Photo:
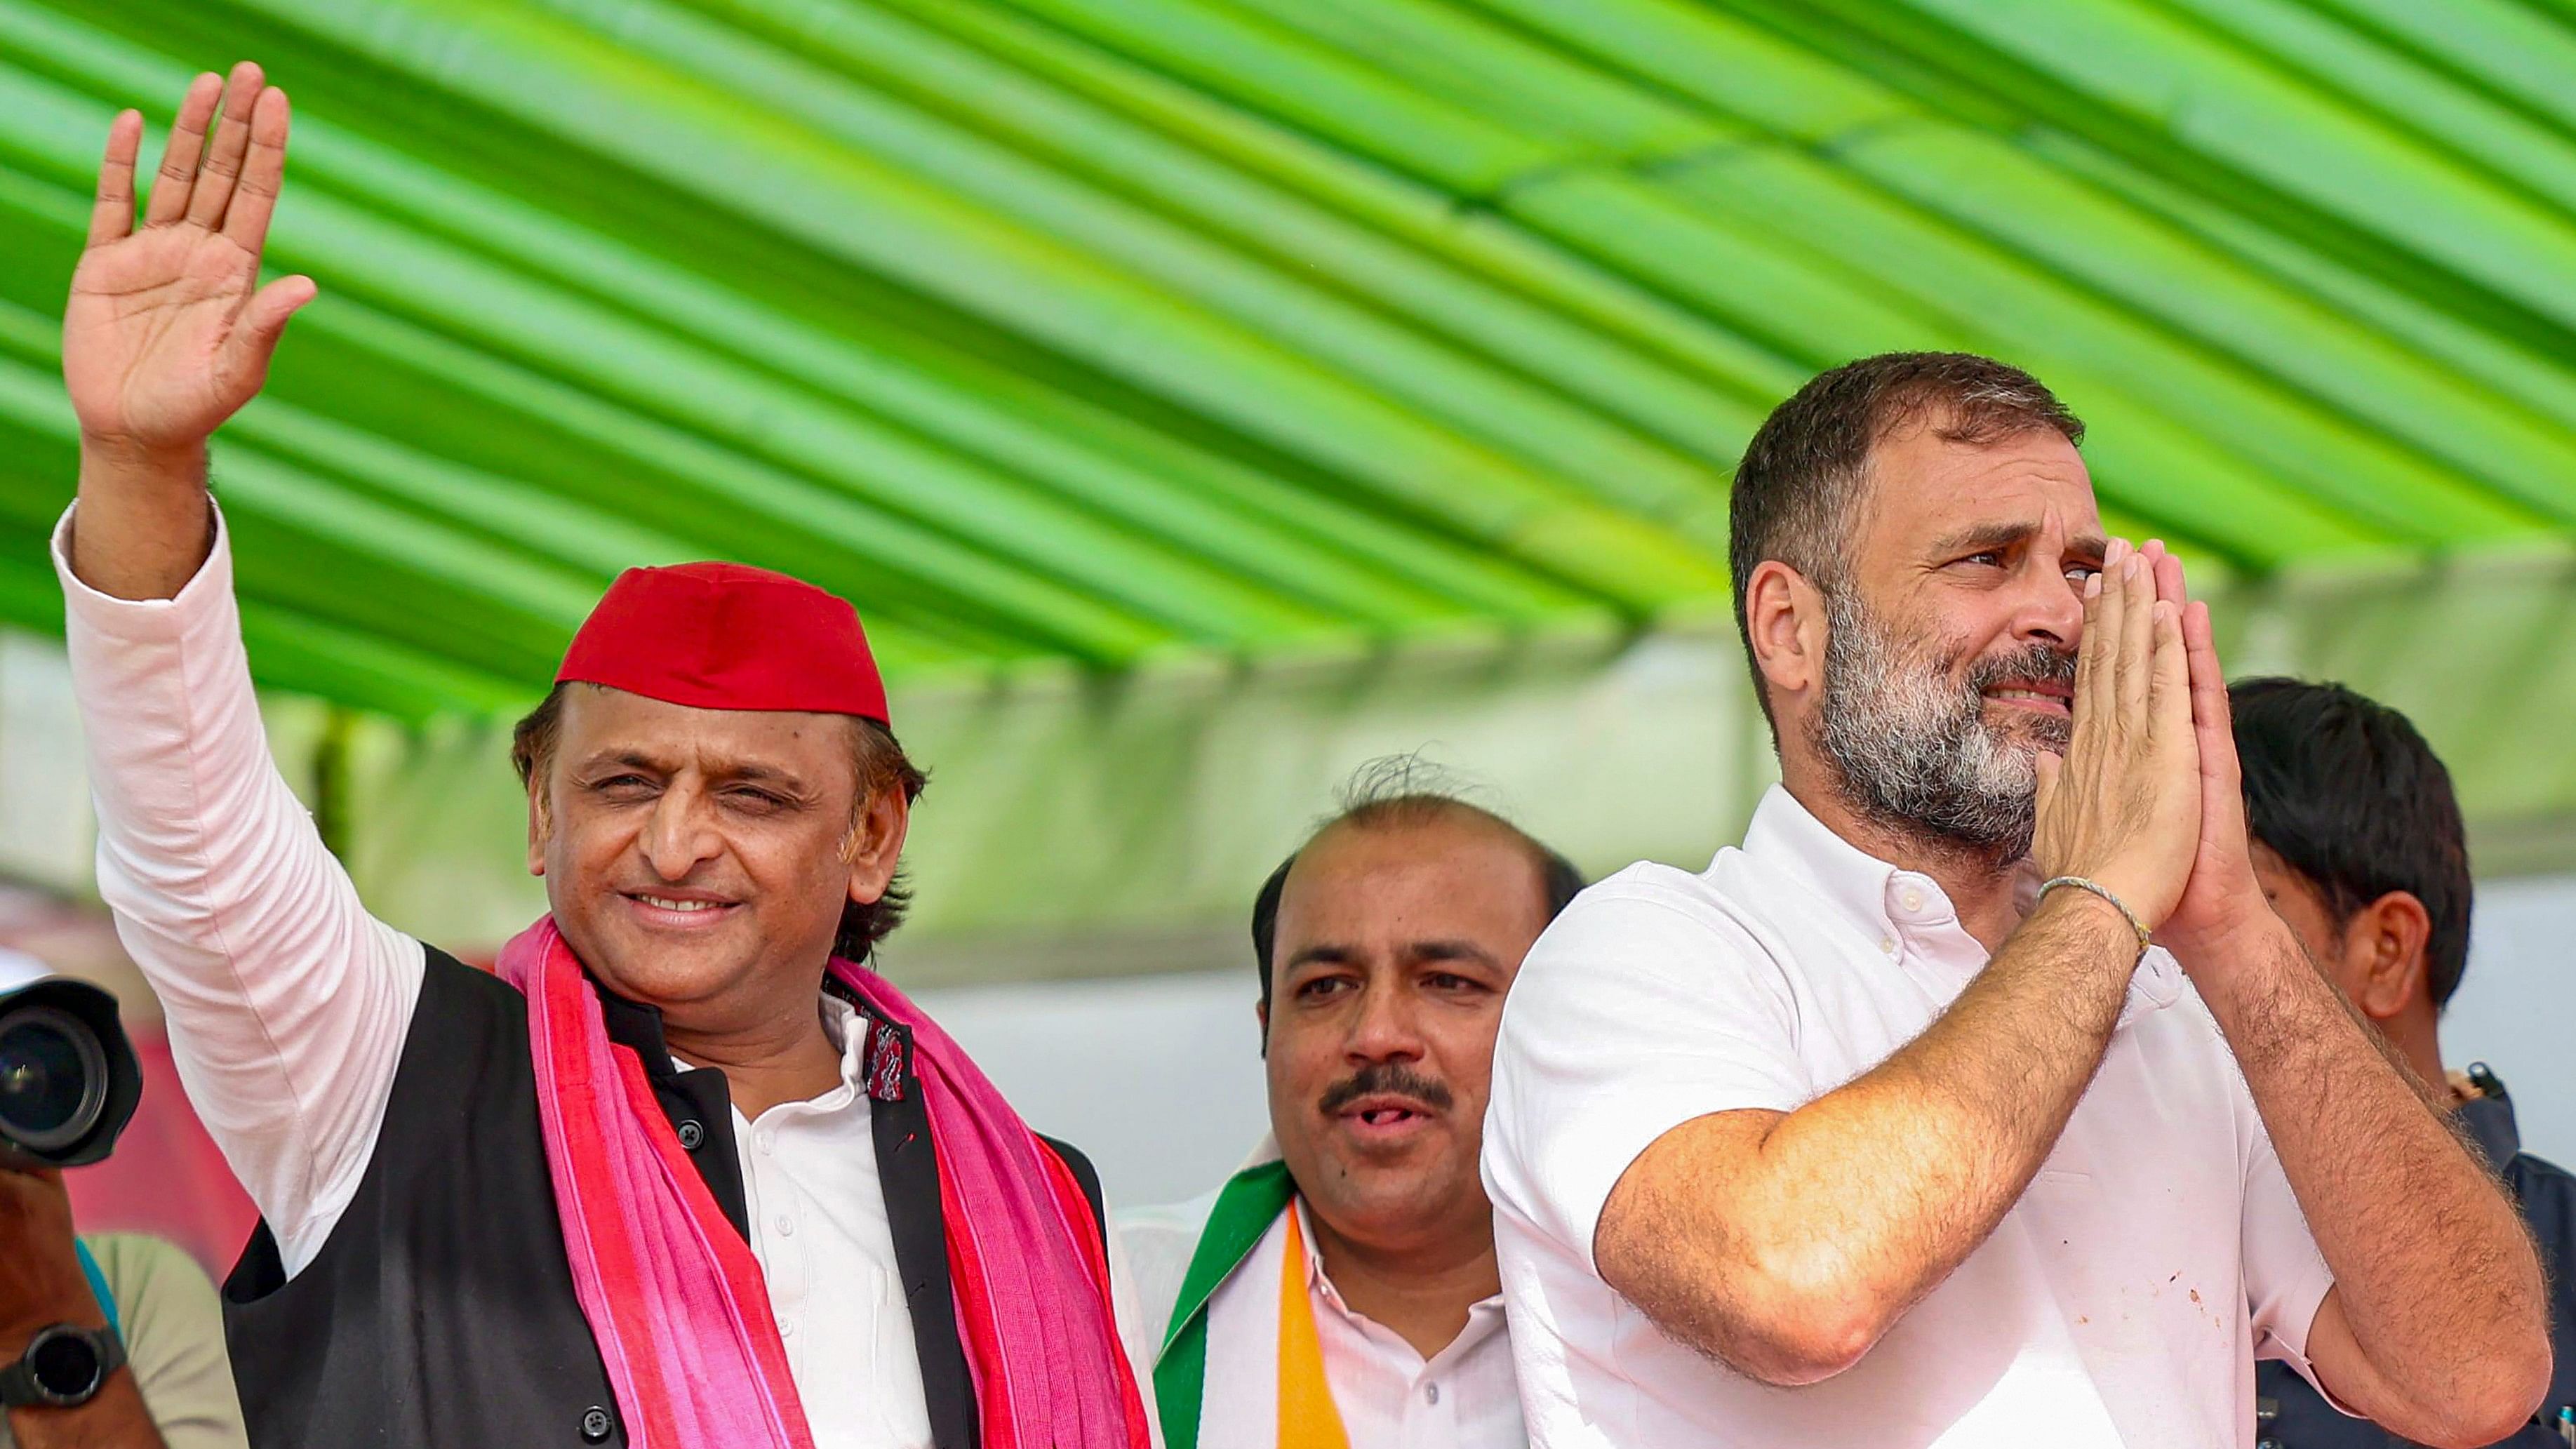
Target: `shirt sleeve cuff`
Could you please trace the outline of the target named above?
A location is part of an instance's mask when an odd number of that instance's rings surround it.
[[[2284,1297],[2280,1311],[2282,1321],[2302,1324],[2296,1344],[2276,1329],[2267,1331],[2256,1345],[2256,1359],[2271,1358],[2281,1360],[2311,1385],[2331,1408],[2348,1418],[2361,1419],[2368,1417],[2343,1401],[2319,1378],[2306,1352],[2316,1316],[2333,1285],[2331,1274],[2320,1274]]]
[[[66,630],[112,640],[136,642],[169,642],[191,637],[210,629],[228,627],[234,615],[232,566],[227,528],[219,505],[210,502],[214,533],[207,557],[187,583],[170,599],[129,600],[99,591],[78,578],[71,565],[71,545],[78,503],[66,508],[51,537],[52,560],[66,600]]]
[[[1685,1098],[1667,1092],[1641,1091],[1605,1094],[1586,1111],[1584,1130],[1565,1134],[1570,1143],[1581,1142],[1564,1173],[1570,1188],[1566,1202],[1568,1239],[1597,1277],[1600,1270],[1594,1255],[1600,1219],[1620,1180],[1658,1141],[1699,1119],[1731,1111],[1792,1112],[1809,1099],[1792,1087],[1769,1089],[1746,1087],[1719,1095]]]

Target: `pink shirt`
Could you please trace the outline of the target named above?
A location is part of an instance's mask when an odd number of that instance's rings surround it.
[[[1783,789],[1762,801],[1741,849],[1724,850],[1703,874],[1639,864],[1586,891],[1540,939],[1515,982],[1498,1038],[1483,1160],[1531,1443],[1550,1449],[1675,1446],[2044,1446],[2055,1448],[2252,1445],[2255,1356],[2286,1358],[2302,1371],[2307,1329],[2331,1283],[2226,1041],[2175,961],[2159,948],[2142,960],[2104,1062],[2038,1177],[1989,1238],[1850,1370],[1818,1384],[1783,1390],[1742,1376],[1668,1337],[1599,1279],[1591,1254],[1597,1219],[1618,1176],[1661,1134],[1697,1116],[1734,1109],[1791,1110],[1863,1073],[1921,1032],[1989,960],[1932,880],[1871,858],[1832,833]]]

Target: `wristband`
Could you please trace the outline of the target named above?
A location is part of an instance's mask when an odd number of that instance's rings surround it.
[[[2089,892],[2112,905],[2136,934],[2141,958],[2151,944],[2151,933],[2134,912],[2114,893],[2099,883],[2086,877],[2067,875],[2045,880],[2039,888],[2038,899],[2043,900],[2051,890],[2061,887],[2071,887]]]

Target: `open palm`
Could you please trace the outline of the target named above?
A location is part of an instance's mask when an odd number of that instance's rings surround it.
[[[225,83],[210,74],[198,77],[183,100],[142,226],[134,224],[134,174],[142,127],[140,114],[125,112],[112,126],[86,251],[76,270],[65,314],[63,360],[66,382],[83,434],[90,439],[156,451],[199,444],[259,390],[285,322],[316,293],[311,280],[294,276],[258,288],[259,258],[282,179],[289,117],[286,95],[265,85],[258,66],[244,62]]]

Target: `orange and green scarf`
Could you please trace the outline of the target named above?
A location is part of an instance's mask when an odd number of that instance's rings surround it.
[[[1348,1439],[1324,1373],[1319,1339],[1305,1277],[1306,1255],[1295,1205],[1295,1186],[1284,1163],[1273,1160],[1238,1172],[1220,1192],[1191,1259],[1153,1375],[1167,1449],[1198,1449],[1206,1374],[1208,1304],[1217,1288],[1236,1272],[1285,1213],[1288,1227],[1280,1286],[1277,1415],[1279,1449],[1348,1449]]]

